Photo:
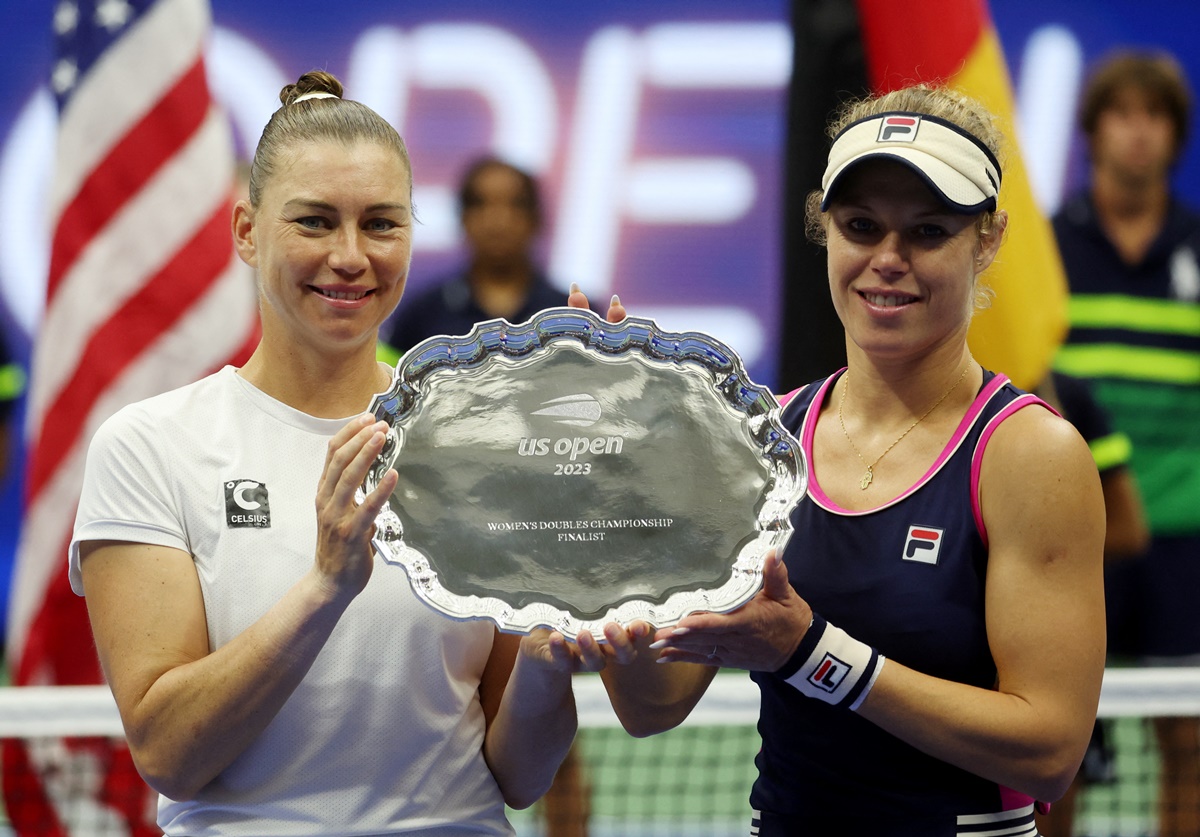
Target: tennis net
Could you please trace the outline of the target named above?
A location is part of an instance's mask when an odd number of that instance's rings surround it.
[[[754,777],[753,758],[761,743],[755,726],[758,710],[758,691],[744,673],[722,672],[687,721],[678,729],[646,739],[632,739],[620,728],[597,675],[580,675],[575,684],[581,727],[574,754],[579,770],[578,781],[562,785],[560,803],[543,802],[528,811],[510,812],[519,837],[731,837],[749,834],[748,793]],[[1159,833],[1160,759],[1153,721],[1159,717],[1193,718],[1200,728],[1200,668],[1132,668],[1107,670],[1098,711],[1111,755],[1107,772],[1084,785],[1077,800],[1073,834],[1091,837],[1150,837]],[[32,752],[53,753],[63,739],[75,742],[121,736],[120,722],[107,687],[0,687],[0,739],[24,739]],[[123,834],[98,825],[95,837]],[[0,816],[0,835],[13,834]]]

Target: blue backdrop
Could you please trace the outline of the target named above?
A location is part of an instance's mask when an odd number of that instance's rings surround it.
[[[550,216],[543,257],[560,282],[577,281],[599,299],[617,291],[627,303],[669,328],[701,328],[725,340],[741,353],[756,381],[773,384],[779,301],[779,235],[785,95],[791,61],[787,3],[780,0],[619,0],[591,4],[446,0],[435,4],[346,2],[336,9],[307,0],[213,0],[215,30],[208,66],[214,95],[230,113],[240,154],[252,146],[282,84],[313,66],[328,69],[345,80],[348,95],[369,103],[398,126],[412,148],[419,219],[411,284],[417,287],[451,267],[458,254],[452,196],[458,171],[469,158],[487,149],[515,158],[540,176]],[[1200,23],[1200,5],[1175,1],[1003,0],[992,9],[1018,93],[1021,139],[1039,198],[1048,211],[1082,182],[1083,158],[1072,120],[1081,74],[1098,56],[1117,45],[1161,46],[1179,55],[1192,79],[1200,81],[1200,56],[1190,42]],[[26,363],[37,321],[46,265],[45,189],[52,175],[53,115],[46,84],[52,62],[51,25],[55,2],[0,0],[5,32],[0,68],[6,91],[0,98],[0,327]],[[0,588],[5,586],[20,519],[20,447],[0,495]],[[1179,191],[1200,201],[1200,159],[1188,152],[1176,175]]]

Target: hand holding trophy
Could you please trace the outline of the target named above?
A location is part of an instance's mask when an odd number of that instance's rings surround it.
[[[376,397],[370,411],[390,425],[387,440],[363,487],[369,492],[391,468],[399,474],[398,484],[377,520],[375,545],[385,560],[403,566],[420,598],[453,619],[490,619],[502,630],[521,634],[546,626],[573,640],[583,631],[599,636],[602,625],[643,620],[662,628],[697,610],[724,612],[744,604],[760,587],[763,558],[769,549],[783,547],[791,531],[788,515],[807,484],[801,449],[778,421],[778,403],[766,389],[750,381],[736,353],[707,334],[663,332],[652,320],[627,316],[616,298],[607,323],[585,307],[549,308],[522,325],[499,319],[479,323],[468,335],[431,337],[406,353],[387,392]],[[587,306],[582,293],[570,301]]]

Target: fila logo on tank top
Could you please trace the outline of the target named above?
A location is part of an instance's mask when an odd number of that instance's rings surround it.
[[[941,547],[944,530],[939,528],[913,525],[909,527],[905,545],[902,556],[904,560],[936,565]]]

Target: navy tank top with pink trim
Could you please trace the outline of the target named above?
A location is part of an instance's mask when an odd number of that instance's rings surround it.
[[[997,674],[987,640],[984,611],[987,545],[977,501],[979,464],[994,427],[1019,408],[1044,402],[1012,386],[1004,376],[984,371],[983,386],[939,458],[917,484],[887,504],[864,512],[842,509],[823,493],[816,473],[792,517],[795,530],[784,555],[792,585],[822,617],[891,659],[932,676],[993,689]],[[755,673],[763,697],[759,727],[763,742],[751,804],[761,815],[760,834],[869,833],[885,837],[969,834],[1002,826],[1007,834],[1034,835],[1032,800],[923,753],[850,711],[807,698],[774,674]],[[816,418],[838,374],[803,389],[782,411],[783,422],[798,438],[810,463]]]

